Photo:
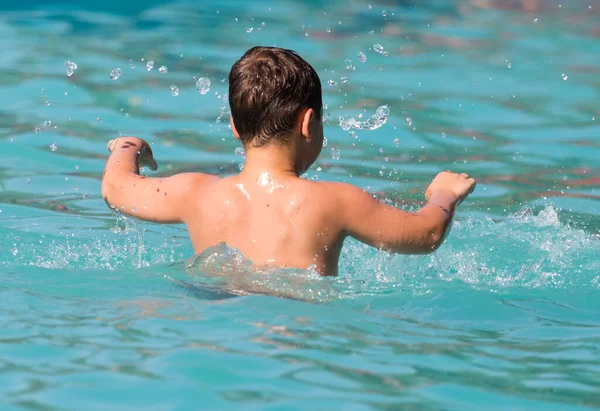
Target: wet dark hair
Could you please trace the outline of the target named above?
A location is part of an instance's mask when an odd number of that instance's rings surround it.
[[[229,100],[233,121],[243,144],[258,147],[273,143],[287,143],[295,126],[300,111],[304,108],[312,108],[320,121],[322,113],[322,97],[321,82],[314,68],[294,51],[275,47],[254,47],[249,50],[233,65],[229,75]]]

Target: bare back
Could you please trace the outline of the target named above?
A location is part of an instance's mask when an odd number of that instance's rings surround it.
[[[308,268],[313,265],[319,272],[329,275],[337,275],[337,262],[344,237],[342,225],[336,215],[337,199],[324,183],[311,182],[294,176],[272,179],[266,173],[253,178],[242,174],[215,181],[193,196],[197,208],[187,223],[193,245],[196,253],[223,242],[237,249],[256,264],[273,264],[284,266]]]

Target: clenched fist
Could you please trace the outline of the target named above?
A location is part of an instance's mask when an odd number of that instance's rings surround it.
[[[457,204],[460,204],[468,195],[474,191],[476,184],[476,180],[463,173],[459,174],[445,171],[438,174],[426,190],[425,195],[426,200],[429,201],[434,192],[442,190],[447,192],[451,192],[457,199]]]

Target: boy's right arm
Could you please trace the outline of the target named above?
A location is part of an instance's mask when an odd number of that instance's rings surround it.
[[[357,187],[349,185],[340,185],[338,193],[340,204],[342,223],[347,234],[369,245],[399,253],[414,254],[430,253],[439,247],[445,239],[453,218],[455,207],[475,189],[475,180],[464,174],[456,174],[448,172],[441,172],[434,180],[425,193],[427,204],[417,212],[406,212],[392,206],[381,203],[368,193]]]
[[[153,157],[151,148],[144,140],[134,137],[122,137],[109,142],[108,148],[111,153],[107,161],[102,182],[102,196],[107,204],[123,213],[145,220],[161,223],[185,223],[187,219],[195,213],[195,205],[196,193],[200,192],[210,181],[213,181],[219,177],[198,173],[184,173],[162,178],[152,178],[139,175],[139,166],[148,166],[152,169],[157,169],[157,164]]]

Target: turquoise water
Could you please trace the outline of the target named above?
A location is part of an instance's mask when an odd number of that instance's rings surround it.
[[[599,1],[461,1],[163,2],[104,2],[85,7],[64,1],[53,5],[30,0],[0,7],[0,96],[0,399],[2,408],[61,409],[474,409],[582,409],[600,407],[600,108]],[[428,181],[441,169],[465,171],[479,178],[478,190],[461,207],[448,241],[433,256],[392,256],[349,240],[344,247],[339,278],[330,279],[292,270],[265,276],[238,273],[245,262],[235,250],[219,247],[194,260],[185,229],[126,220],[110,213],[99,194],[107,141],[121,133],[141,136],[152,143],[163,176],[183,170],[233,174],[243,160],[227,125],[226,76],[233,61],[255,43],[298,49],[318,70],[325,88],[328,145],[306,178],[353,182],[406,209],[418,208]],[[388,123],[376,130],[342,130],[338,117],[367,119],[383,104],[390,108]],[[210,92],[201,95],[194,88],[198,76],[211,79]],[[78,64],[70,77],[66,75],[65,60]],[[112,69],[123,71],[117,80],[109,79]],[[379,43],[388,55],[373,51]]]

